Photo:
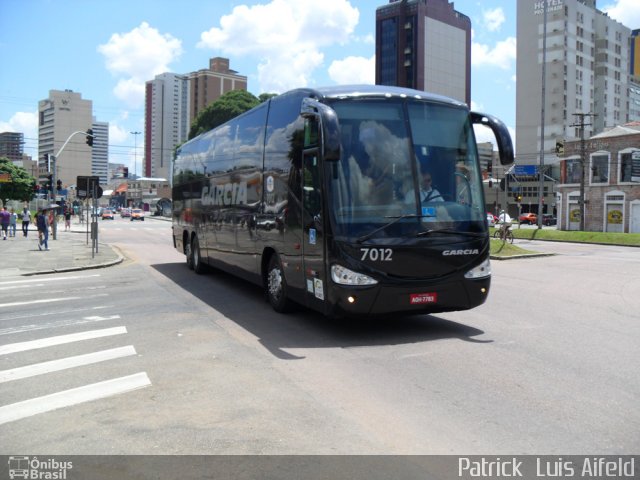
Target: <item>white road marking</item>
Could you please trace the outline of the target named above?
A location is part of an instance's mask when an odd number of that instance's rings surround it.
[[[0,329],[0,336],[26,332],[46,329],[80,325],[90,323],[102,321],[114,320],[121,319],[120,315],[105,316],[107,317],[95,316],[84,317],[78,320],[62,320],[48,323],[40,324],[21,325],[21,326]]]
[[[95,277],[100,277],[100,274],[94,274],[90,275],[75,276],[61,277],[54,277],[48,278],[40,277],[36,279],[19,280],[9,281],[0,282],[0,285],[5,285],[37,283],[44,282],[65,281],[75,279],[81,279]]]
[[[126,327],[122,326],[106,329],[96,330],[52,337],[36,340],[16,343],[0,346],[0,355],[4,355],[8,354],[58,345],[79,341],[98,338],[127,333]]]
[[[58,298],[53,298],[41,299],[33,300],[33,299],[25,301],[0,304],[0,308],[4,307],[8,307],[24,305],[31,305],[43,303],[48,303],[65,301],[72,300],[85,299],[96,297],[104,296],[108,296],[108,294],[98,294],[85,296],[81,296]]]
[[[0,383],[7,382],[77,367],[101,362],[129,356],[136,354],[135,348],[129,344],[129,346],[121,347],[80,355],[24,366],[2,371],[0,371]]]
[[[32,416],[41,413],[52,411],[57,409],[132,391],[150,386],[151,382],[145,372],[140,372],[129,376],[117,378],[47,395],[0,407],[0,425]]]

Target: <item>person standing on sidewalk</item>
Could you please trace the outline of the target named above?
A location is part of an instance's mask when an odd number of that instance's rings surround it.
[[[64,215],[65,221],[65,231],[70,231],[71,223],[71,209],[67,206],[65,209]]]
[[[7,231],[9,226],[10,220],[10,215],[6,208],[6,206],[4,206],[0,212],[0,225],[2,230],[3,240],[7,240]]]
[[[47,215],[40,209],[37,216],[36,221],[39,237],[39,241],[38,246],[41,251],[43,244],[47,252],[49,250],[48,245],[49,227],[49,223]]]
[[[17,215],[15,212],[13,208],[10,213],[9,232],[9,236],[11,237],[15,237],[16,235],[17,221]]]
[[[23,236],[26,237],[28,236],[28,229],[31,219],[31,215],[29,209],[25,207],[22,213],[22,226]]]

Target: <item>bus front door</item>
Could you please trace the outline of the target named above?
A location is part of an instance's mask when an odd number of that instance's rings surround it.
[[[306,285],[306,292],[305,297],[307,306],[320,311],[324,312],[324,301],[326,293],[327,279],[324,258],[324,234],[322,204],[321,171],[319,163],[318,149],[304,151],[303,158],[302,187],[303,207],[302,219],[303,225],[303,266]]]

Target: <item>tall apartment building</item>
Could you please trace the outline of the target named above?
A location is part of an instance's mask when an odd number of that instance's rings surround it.
[[[196,118],[199,112],[225,93],[235,90],[247,90],[247,77],[240,75],[235,71],[229,68],[229,59],[218,57],[210,59],[209,68],[196,71],[189,74],[190,86],[190,100],[189,125]]]
[[[608,128],[627,122],[629,118],[629,81],[630,29],[596,9],[596,0],[556,0],[547,2],[544,147],[545,165],[555,161],[556,141],[571,140],[581,137],[575,113],[593,113],[584,131],[586,139]],[[520,164],[539,164],[542,98],[542,74],[544,11],[542,0],[518,0],[517,7],[516,161]]]
[[[175,147],[187,139],[190,126],[189,115],[189,79],[187,75],[180,75],[172,73],[164,73],[156,76],[154,80],[146,81],[145,104],[145,135],[143,167],[142,172],[137,172],[140,176],[164,178],[169,179],[171,175],[171,163]]]
[[[39,101],[38,110],[39,114],[38,149],[40,177],[46,177],[47,165],[44,159],[45,154],[56,154],[73,132],[85,131],[93,127],[94,123],[92,115],[92,101],[82,99],[80,94],[69,90],[59,91],[50,89],[49,98]],[[57,156],[56,167],[56,178],[62,181],[63,185],[75,185],[77,176],[92,176],[93,170],[92,149],[86,143],[86,136],[79,134],[73,136],[61,154]]]
[[[24,149],[24,133],[18,132],[2,132],[0,135],[0,157],[5,157],[15,163],[22,162]]]
[[[389,4],[376,8],[376,84],[406,87],[448,96],[471,105],[471,21],[469,17],[455,10],[454,3],[446,0],[389,0]]]
[[[632,31],[630,42],[630,65],[629,72],[630,76],[629,93],[629,122],[640,122],[640,28]]]
[[[91,127],[93,131],[94,138],[92,150],[92,175],[100,177],[99,181],[101,185],[106,185],[108,181],[108,155],[109,151],[108,147],[109,141],[109,122],[99,122],[94,119]]]

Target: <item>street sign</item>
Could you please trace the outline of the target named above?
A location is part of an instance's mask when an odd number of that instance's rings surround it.
[[[12,180],[11,174],[9,173],[0,173],[0,183],[10,183]]]
[[[78,176],[77,179],[76,186],[77,190],[76,195],[79,199],[93,198],[93,193],[95,188],[96,194],[96,198],[101,198],[103,194],[103,189],[99,185],[99,176]]]

